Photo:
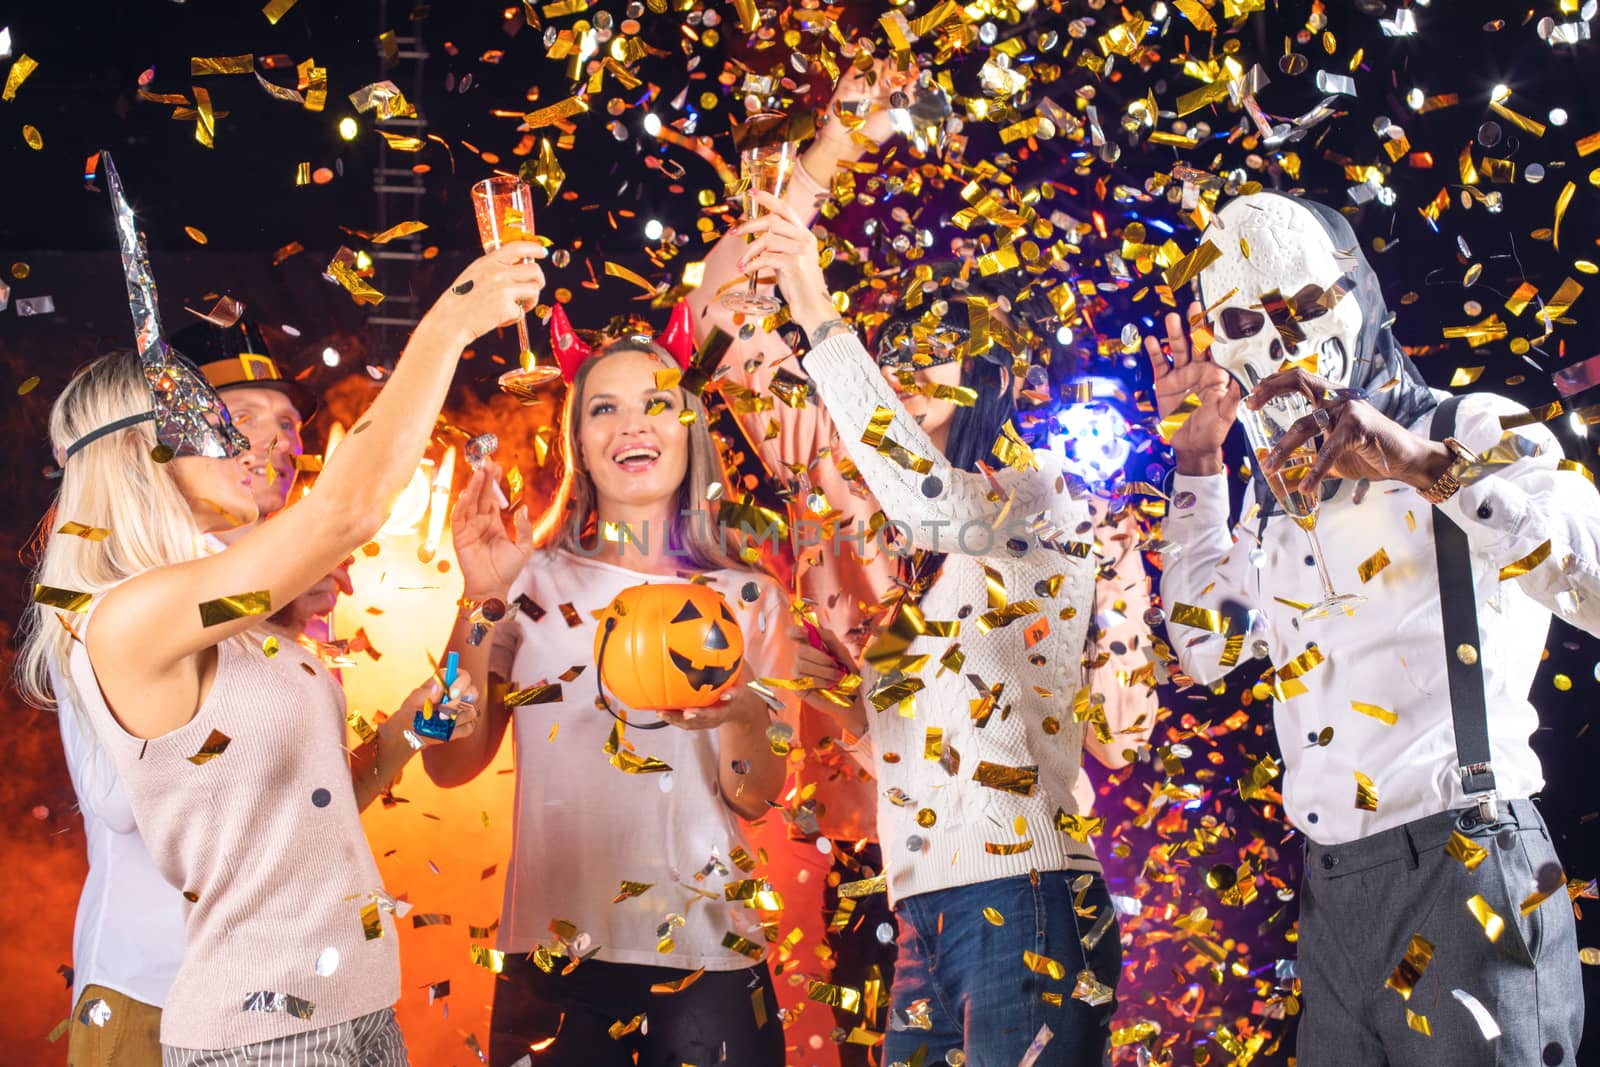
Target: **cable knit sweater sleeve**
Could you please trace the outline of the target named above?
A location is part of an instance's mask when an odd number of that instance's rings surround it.
[[[1066,492],[1052,492],[1053,474],[1005,469],[994,476],[1000,492],[985,474],[954,469],[909,415],[853,331],[832,336],[815,346],[802,363],[861,473],[890,521],[898,523],[913,547],[923,550],[979,556],[992,555],[1009,539],[1031,542],[1033,533],[1048,537],[1050,532],[1034,529],[1033,519],[1051,510],[1054,499],[1067,499]],[[879,408],[893,413],[884,437],[932,467],[920,472],[869,444],[858,445]],[[1071,539],[1073,530],[1058,532]]]

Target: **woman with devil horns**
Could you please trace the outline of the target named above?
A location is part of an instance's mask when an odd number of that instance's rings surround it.
[[[490,1063],[510,1067],[537,1050],[540,1065],[782,1064],[783,1033],[764,951],[763,912],[779,907],[743,839],[739,820],[764,816],[785,782],[786,764],[776,743],[792,732],[793,704],[756,689],[753,679],[793,675],[788,606],[779,586],[729,552],[709,505],[722,474],[701,401],[681,380],[691,347],[687,306],[680,306],[661,344],[640,335],[615,339],[591,354],[557,304],[551,320],[553,346],[569,384],[563,410],[564,480],[536,529],[524,505],[513,517],[516,537],[509,537],[493,494],[501,470],[491,462],[473,475],[454,508],[453,534],[466,594],[450,646],[472,674],[504,683],[487,702],[485,727],[467,741],[424,753],[429,777],[444,787],[467,784],[488,766],[512,724],[517,780],[512,854],[499,933],[505,968],[494,994]],[[621,593],[646,584],[674,586],[689,582],[710,587],[723,597],[722,620],[739,626],[745,654],[735,683],[709,707],[622,707],[601,676],[646,669],[637,645],[607,648]],[[680,683],[699,684],[690,673],[711,674],[687,649]],[[723,649],[729,637],[711,622],[701,645]],[[652,655],[665,664],[665,626]]]

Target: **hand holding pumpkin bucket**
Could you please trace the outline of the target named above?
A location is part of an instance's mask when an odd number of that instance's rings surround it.
[[[743,662],[744,644],[742,630],[724,598],[711,587],[684,582],[638,585],[621,591],[601,616],[596,635],[595,656],[601,683],[623,704],[639,710],[703,708],[711,706],[737,682]]]

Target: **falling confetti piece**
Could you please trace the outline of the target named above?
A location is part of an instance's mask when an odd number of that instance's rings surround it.
[[[1458,831],[1453,831],[1446,845],[1446,853],[1463,864],[1470,873],[1488,856],[1487,850]]]
[[[34,150],[41,150],[43,147],[43,139],[41,134],[37,128],[31,125],[25,124],[22,128],[23,137],[27,145]]]
[[[272,609],[271,595],[269,589],[231,595],[198,604],[202,625],[206,627],[222,624],[243,618],[270,614]]]
[[[1398,991],[1404,1000],[1409,1000],[1416,986],[1430,963],[1434,948],[1433,944],[1418,934],[1412,936],[1405,955],[1386,982],[1386,987]]]
[[[3,91],[0,91],[0,100],[9,102],[15,99],[17,92],[26,80],[38,66],[38,62],[25,53],[19,55],[13,62],[11,69],[8,73]]]

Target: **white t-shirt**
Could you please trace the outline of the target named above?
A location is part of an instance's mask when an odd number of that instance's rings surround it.
[[[51,685],[58,698],[57,714],[69,771],[84,823],[90,867],[78,903],[73,938],[74,1006],[85,987],[98,984],[155,1007],[163,1006],[184,954],[186,901],[157,871],[137,827],[119,777],[105,749],[97,744],[71,699],[71,689],[54,677]]]
[[[657,717],[627,710],[608,693],[613,710],[637,724],[624,730],[625,743],[639,757],[655,757],[672,767],[670,772],[624,773],[604,750],[617,720],[596,704],[595,614],[629,586],[681,582],[554,549],[537,552],[509,592],[523,605],[514,619],[495,628],[490,670],[522,690],[545,681],[561,685],[561,701],[514,708],[517,802],[498,948],[522,954],[553,942],[552,921],[569,921],[601,961],[688,969],[731,970],[750,966],[751,958],[723,945],[730,932],[752,946],[765,946],[759,912],[740,900],[725,900],[724,886],[762,876],[765,867],[741,870],[734,851],[756,858],[720,791],[718,730],[639,729]],[[704,574],[732,609],[744,636],[746,661],[756,677],[792,678],[795,650],[785,637],[791,618],[783,591],[770,578],[752,571],[722,570]],[[625,881],[651,887],[613,904]],[[784,720],[793,725],[797,701],[784,691]],[[658,951],[664,923],[671,934],[671,951]],[[582,670],[573,681],[559,676]]]

